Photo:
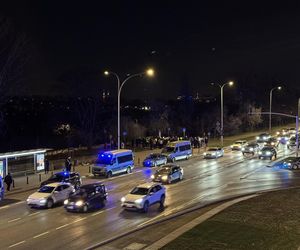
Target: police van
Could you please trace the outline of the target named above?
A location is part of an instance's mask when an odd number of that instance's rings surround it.
[[[169,161],[174,162],[178,160],[185,159],[187,160],[188,159],[192,156],[192,151],[191,142],[189,141],[175,141],[167,144],[165,148],[162,151],[163,154],[167,156],[168,160]]]
[[[4,198],[4,185],[2,176],[0,174],[0,200],[1,202]]]
[[[99,155],[92,169],[92,172],[94,176],[98,175],[102,175],[107,177],[108,178],[115,174],[126,173],[131,173],[131,172],[134,167],[134,159],[132,151],[130,150],[120,149],[122,150],[118,150],[108,151],[104,152]]]

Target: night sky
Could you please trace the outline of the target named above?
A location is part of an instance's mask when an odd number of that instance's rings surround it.
[[[262,92],[279,83],[286,87],[286,94],[293,93],[300,95],[300,22],[299,7],[288,5],[283,2],[279,5],[240,1],[239,3],[226,1],[207,4],[202,1],[51,1],[42,1],[10,1],[1,8],[3,15],[9,17],[19,30],[24,30],[30,41],[30,59],[26,68],[25,85],[27,94],[92,94],[105,88],[110,90],[114,96],[116,83],[114,78],[105,78],[102,73],[106,68],[115,71],[123,77],[130,73],[137,73],[149,66],[153,66],[157,72],[155,79],[136,79],[127,84],[122,95],[131,98],[174,98],[180,93],[184,93],[206,95],[217,91],[208,86],[210,82],[222,83],[234,79],[242,90],[244,82],[250,82]]]

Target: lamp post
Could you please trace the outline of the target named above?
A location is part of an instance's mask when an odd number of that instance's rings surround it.
[[[140,77],[144,75],[147,75],[151,77],[154,75],[154,71],[153,69],[149,69],[144,72],[139,73],[130,75],[121,82],[120,79],[120,78],[117,73],[110,71],[106,71],[103,73],[107,76],[110,75],[110,74],[115,76],[117,78],[118,90],[118,97],[117,95],[118,100],[118,104],[117,111],[118,109],[117,134],[117,145],[119,150],[120,148],[120,109],[120,101],[121,91],[125,83],[129,80],[136,77]]]
[[[276,86],[278,87],[275,87],[270,90],[270,94],[269,99],[270,97],[269,104],[269,132],[271,135],[271,128],[272,124],[271,126],[272,111],[272,96],[273,90],[278,89],[276,90],[280,90],[283,88],[280,86]]]
[[[226,85],[232,86],[234,83],[233,81],[229,81],[229,82],[223,84],[223,85],[212,83],[210,84],[215,85],[216,85],[220,87],[221,95],[221,102],[220,106],[221,112],[221,125],[220,123],[221,127],[220,129],[221,139],[221,145],[223,148],[223,138],[224,140],[223,135],[223,90]]]

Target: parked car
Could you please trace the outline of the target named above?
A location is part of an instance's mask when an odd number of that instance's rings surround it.
[[[127,173],[131,173],[134,167],[134,159],[132,150],[122,149],[118,150],[107,151],[102,153],[101,153],[96,161],[96,162],[92,168],[92,172],[94,176],[98,175],[102,175],[107,177],[108,178],[109,178],[116,174]]]
[[[269,158],[271,161],[274,156],[275,160],[277,157],[277,152],[275,148],[271,146],[265,146],[259,151],[258,156],[259,154],[259,159]]]
[[[287,143],[287,148],[289,149],[293,149],[297,147],[297,145],[296,136],[292,136]],[[299,140],[298,147],[299,148],[300,146],[300,142]]]
[[[256,138],[256,140],[259,144],[260,143],[266,142],[270,137],[271,139],[271,135],[268,133],[263,133],[259,134]]]
[[[154,183],[146,183],[137,186],[128,194],[125,196],[121,198],[121,206],[125,209],[130,209],[139,210],[146,213],[148,211],[149,207],[150,206],[156,203],[160,203],[161,208],[164,204],[166,195],[166,191],[164,186],[160,184]]]
[[[175,180],[182,180],[183,178],[183,170],[180,166],[176,165],[168,165],[164,166],[155,172],[155,174],[151,175],[151,179],[156,182],[168,183],[169,184],[173,182]]]
[[[204,153],[204,157],[205,159],[214,158],[218,158],[224,156],[224,150],[222,148],[216,147],[212,147],[210,148]]]
[[[167,157],[165,155],[158,153],[153,153],[148,156],[147,156],[143,162],[143,166],[146,167],[155,167],[161,165],[165,165],[167,162]]]
[[[244,148],[243,146],[241,150],[244,156],[245,155],[250,154],[252,155],[256,155],[254,154],[258,153],[259,149],[260,149],[260,145],[258,143],[252,142],[254,143],[250,143],[244,146]]]
[[[68,197],[69,198],[64,201],[64,208],[68,211],[86,212],[91,209],[95,209],[100,208],[104,206],[107,199],[107,194],[106,187],[102,184],[88,184],[82,186]]]
[[[40,186],[41,187],[48,184],[52,183],[63,182],[72,184],[75,188],[76,190],[82,183],[82,181],[79,173],[75,172],[71,172],[63,171],[64,172],[59,172],[54,174],[49,178],[41,183]]]
[[[184,159],[188,160],[192,155],[192,151],[191,142],[189,141],[174,141],[169,143],[168,143],[162,151],[162,154],[166,155],[168,160],[168,161],[175,162],[175,161]]]
[[[231,149],[234,150],[241,150],[243,146],[244,146],[248,143],[247,142],[246,140],[237,140],[239,141],[235,141],[231,146]]]
[[[56,204],[62,202],[62,203],[69,197],[70,193],[74,192],[75,190],[73,186],[69,183],[51,183],[41,187],[38,191],[30,195],[27,200],[27,205],[31,207],[39,207],[52,208],[54,204]]]

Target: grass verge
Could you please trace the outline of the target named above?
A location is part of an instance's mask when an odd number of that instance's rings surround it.
[[[268,193],[234,205],[187,232],[161,249],[163,250],[178,249],[182,250],[187,249],[191,250],[194,249],[252,249],[260,250],[275,249],[300,249],[300,189],[279,191]]]

